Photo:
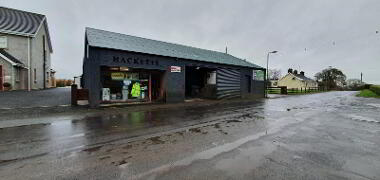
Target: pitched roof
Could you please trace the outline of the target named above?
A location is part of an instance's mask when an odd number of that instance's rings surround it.
[[[17,10],[3,7],[0,7],[0,31],[18,34],[30,35],[34,35],[38,30],[45,17],[44,15]]]
[[[293,75],[302,80],[307,81],[316,81],[312,79],[305,76],[301,74],[293,74],[292,72]]]
[[[7,58],[7,59],[17,65],[21,66],[25,66],[22,62],[7,52],[3,49],[0,49],[0,54]]]
[[[46,30],[46,34],[48,42],[49,47],[52,53],[52,47],[50,39],[50,35],[49,33],[45,15],[29,12],[3,7],[0,6],[0,33],[12,34],[17,35],[24,36],[35,37],[38,32],[38,31],[43,25]]]
[[[95,47],[105,48],[135,52],[179,58],[193,60],[215,63],[232,65],[239,66],[250,67],[254,68],[263,69],[262,67],[246,61],[225,53],[203,49],[187,46],[177,44],[154,40],[139,37],[128,35],[111,32],[102,30],[90,28],[86,28],[86,34],[87,40],[89,45]]]

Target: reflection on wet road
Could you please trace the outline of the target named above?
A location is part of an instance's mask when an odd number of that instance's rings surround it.
[[[330,92],[319,94],[287,97],[250,102],[194,107],[182,107],[171,109],[141,110],[133,112],[111,111],[68,120],[56,121],[50,123],[0,129],[0,176],[10,179],[18,179],[28,177],[39,179],[63,178],[64,179],[176,179],[185,177],[189,179],[253,179],[369,179],[378,179],[380,175],[375,169],[380,169],[380,138],[380,99],[355,98],[354,92]],[[50,172],[42,173],[45,168],[50,168]]]
[[[143,135],[165,131],[196,124],[208,122],[230,116],[232,112],[234,117],[263,103],[257,102],[253,104],[238,105],[233,107],[227,106],[219,106],[177,109],[173,110],[154,110],[133,112],[121,113],[105,113],[101,115],[89,116],[82,119],[77,119],[61,121],[57,121],[50,124],[42,124],[18,127],[6,128],[0,130],[0,152],[2,155],[2,159],[14,159],[27,157],[42,153],[60,153],[68,151],[84,149],[87,146],[91,146]]]

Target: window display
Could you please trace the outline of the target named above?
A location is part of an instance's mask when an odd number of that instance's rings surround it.
[[[149,78],[150,74],[141,70],[138,72],[124,72],[116,71],[119,69],[113,68],[109,68],[102,71],[102,78],[103,76],[102,85],[103,85],[102,98],[103,101],[144,101],[149,100]]]

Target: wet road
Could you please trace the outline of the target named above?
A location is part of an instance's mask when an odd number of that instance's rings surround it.
[[[80,116],[72,116],[47,123],[4,128],[0,129],[0,179],[380,179],[380,99],[368,99],[354,97],[355,92],[331,92],[327,93],[279,98],[247,103],[223,104],[211,106],[139,111],[133,112],[112,111],[99,114]]]

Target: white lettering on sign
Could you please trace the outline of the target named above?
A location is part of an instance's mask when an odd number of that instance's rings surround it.
[[[170,68],[171,72],[181,72],[181,67],[179,66],[171,66]]]
[[[0,48],[3,49],[8,48],[7,45],[8,45],[7,41],[7,37],[5,36],[0,36]]]

